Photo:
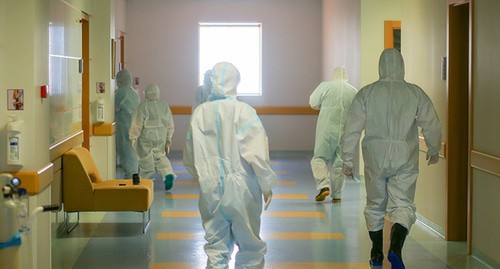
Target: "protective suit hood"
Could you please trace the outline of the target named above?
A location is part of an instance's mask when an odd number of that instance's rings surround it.
[[[393,80],[400,80],[400,81],[404,80],[404,63],[403,58],[401,54],[398,50],[392,48],[390,49],[385,49],[382,53],[380,57],[379,64],[379,71],[380,79]]]
[[[159,87],[155,84],[151,84],[147,86],[145,90],[145,95],[147,100],[159,100],[159,94],[160,96]]]
[[[116,78],[118,88],[127,87],[125,86],[130,86],[132,81],[131,76],[128,70],[124,69],[117,73]]]
[[[346,81],[347,83],[348,79],[347,72],[345,68],[341,67],[336,67],[338,68],[335,68],[332,74],[332,80],[337,80]]]
[[[226,62],[222,62],[216,64],[213,68],[211,74],[211,79],[212,87],[211,91],[210,100],[223,99],[230,97],[235,98],[237,93],[237,87],[240,81],[240,74],[237,68],[233,64]]]

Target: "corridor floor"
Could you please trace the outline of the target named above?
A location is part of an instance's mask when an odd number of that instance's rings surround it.
[[[62,225],[54,224],[52,246],[52,269],[79,268],[85,269],[100,268],[200,269],[206,266],[206,256],[203,250],[204,234],[198,209],[198,185],[187,172],[182,164],[182,152],[172,152],[170,156],[177,178],[171,191],[166,192],[161,181],[155,181],[155,198],[151,211],[151,226],[146,234],[142,234],[142,214],[135,212],[111,212],[81,213],[79,225],[69,234],[64,231]],[[271,152],[272,166],[280,181],[273,191],[274,195],[269,209],[263,213],[262,220],[261,236],[267,243],[266,268],[271,269],[327,268],[346,269],[369,268],[368,262],[371,244],[366,230],[363,212],[365,193],[363,181],[346,180],[344,195],[341,204],[332,204],[330,196],[322,203],[314,202],[316,192],[309,163],[312,152]],[[448,242],[418,221],[413,227],[405,243],[403,258],[408,269],[468,268],[481,269],[488,268],[478,261],[466,255],[466,242]],[[384,250],[388,250],[389,227],[387,223],[385,231]],[[390,268],[390,264],[385,259],[383,268]]]

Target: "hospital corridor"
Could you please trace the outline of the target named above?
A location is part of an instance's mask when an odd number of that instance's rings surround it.
[[[63,229],[53,235],[53,269],[71,268],[76,269],[111,268],[190,269],[204,268],[206,264],[206,256],[203,249],[205,242],[198,209],[199,189],[197,183],[187,172],[182,164],[182,152],[173,152],[171,159],[175,172],[178,176],[171,191],[165,191],[160,180],[155,181],[155,200],[151,210],[152,218],[151,226],[146,234],[141,233],[140,213],[133,212],[81,213],[80,223],[69,235]],[[278,183],[274,190],[273,200],[268,210],[263,213],[261,235],[268,246],[265,269],[324,269],[328,268],[343,269],[369,269],[368,260],[371,246],[365,226],[363,212],[365,201],[364,181],[346,180],[344,195],[341,203],[332,203],[331,197],[320,203],[313,201],[316,193],[309,163],[313,152],[271,152],[271,164],[278,177]],[[480,269],[489,267],[465,254],[465,243],[446,241],[428,227],[417,221],[408,237],[403,254],[406,268],[445,269]],[[387,231],[385,248],[387,251],[389,234]],[[385,260],[383,268],[390,268],[390,264]]]
[[[0,269],[333,269],[500,269],[500,123],[500,64],[500,0],[0,0],[0,211]]]

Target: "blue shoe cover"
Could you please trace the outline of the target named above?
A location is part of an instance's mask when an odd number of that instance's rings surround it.
[[[394,251],[389,251],[388,255],[387,257],[391,264],[391,269],[405,269],[405,267],[402,261],[397,255]]]
[[[173,174],[169,174],[165,176],[164,187],[165,185],[165,190],[170,190],[173,186],[174,179],[174,175]]]

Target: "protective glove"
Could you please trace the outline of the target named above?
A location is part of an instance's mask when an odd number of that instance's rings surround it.
[[[268,207],[271,202],[272,198],[272,191],[268,191],[270,192],[264,192],[263,195],[265,204],[264,206],[264,210],[267,210]]]
[[[353,168],[351,167],[350,167],[344,163],[342,167],[342,171],[346,176],[350,178],[354,178],[353,175],[353,170],[352,172]]]
[[[131,146],[135,151],[136,149],[136,139],[132,139],[131,141],[130,139]]]
[[[428,154],[430,153],[428,151],[426,154],[426,160],[428,161],[427,164],[430,165],[435,164],[439,162],[439,156],[438,154],[432,155]]]

